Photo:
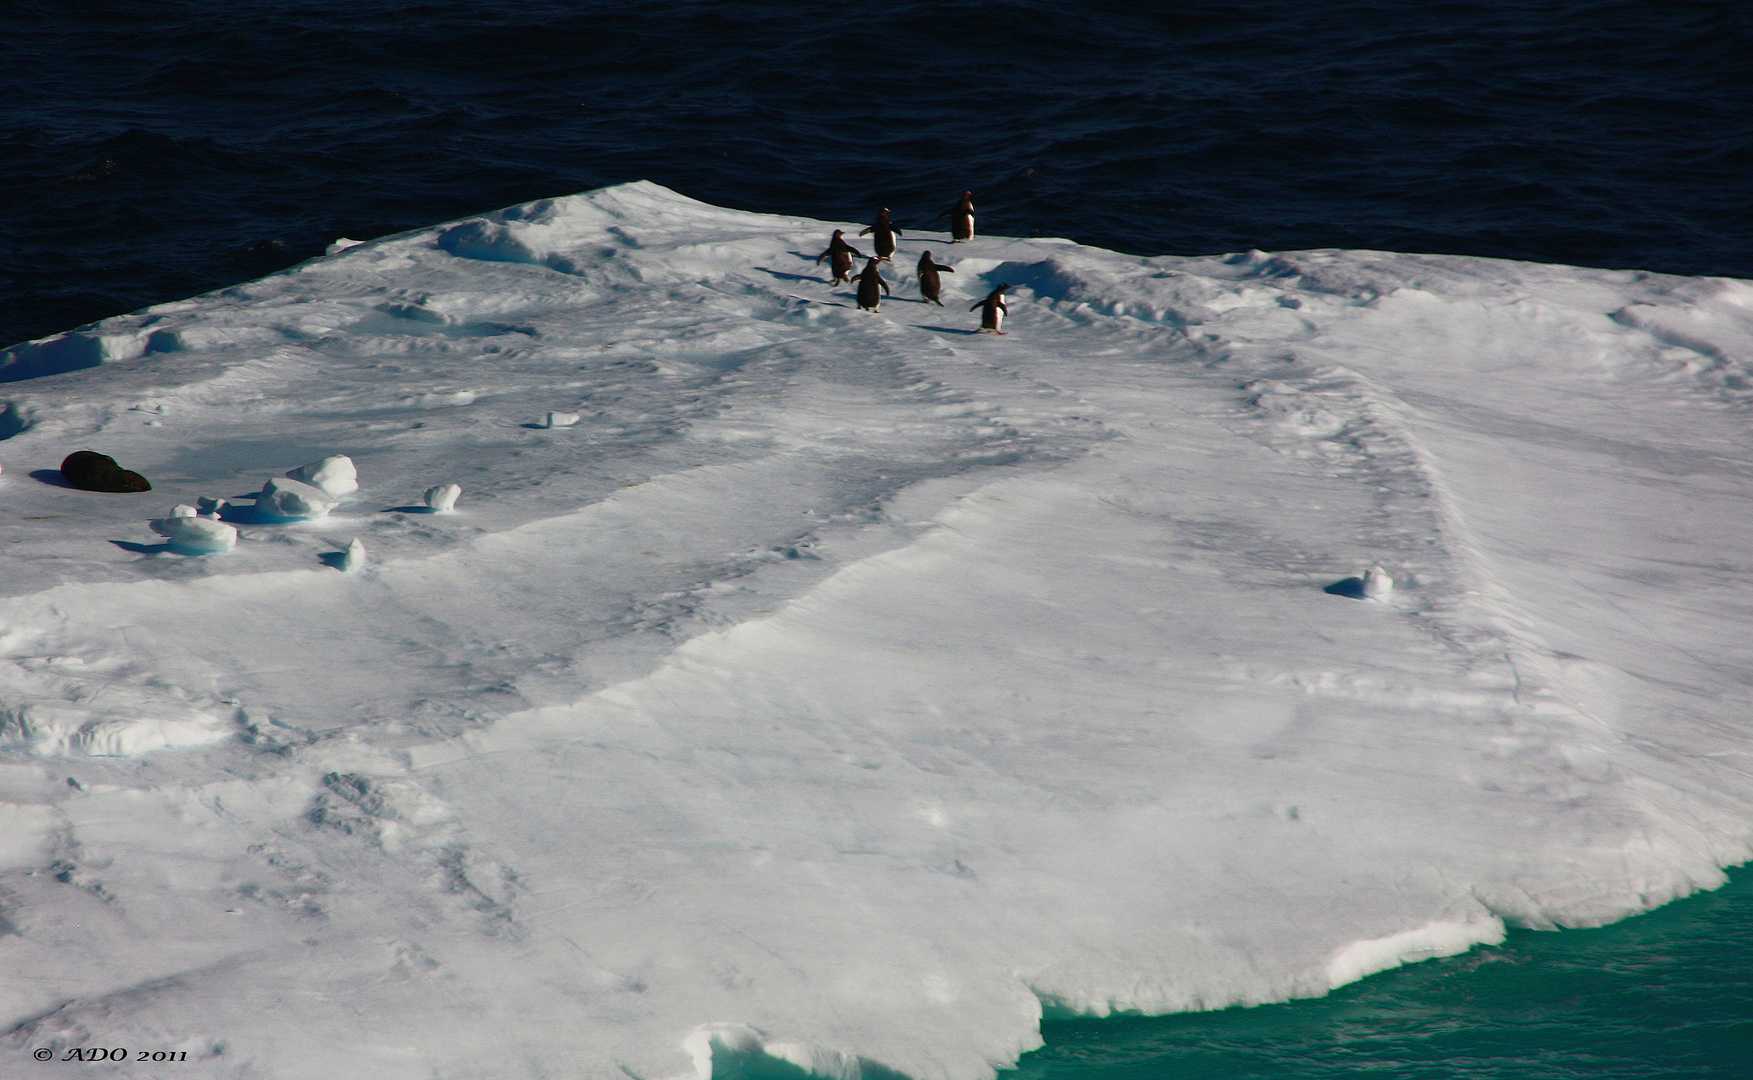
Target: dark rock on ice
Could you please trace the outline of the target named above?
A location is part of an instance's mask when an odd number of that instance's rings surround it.
[[[95,452],[82,450],[70,454],[61,464],[62,476],[73,486],[84,490],[104,492],[142,492],[151,490],[151,486],[145,477],[135,472],[122,469],[115,459]]]

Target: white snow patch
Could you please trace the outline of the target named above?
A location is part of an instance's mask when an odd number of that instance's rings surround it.
[[[41,805],[24,805],[0,802],[0,872],[38,865],[47,858],[52,833],[59,823],[59,818],[52,807]]]
[[[132,757],[163,749],[184,748],[204,745],[229,737],[232,733],[222,723],[208,716],[194,714],[183,718],[145,717],[106,719],[84,725],[68,742],[73,749],[93,757]]]

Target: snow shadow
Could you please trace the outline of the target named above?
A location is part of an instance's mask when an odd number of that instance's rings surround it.
[[[955,335],[974,335],[980,332],[978,328],[959,328],[927,325],[923,324],[914,324],[915,328],[936,332]]]
[[[245,495],[230,497],[219,511],[218,516],[220,520],[233,524],[256,525],[265,525],[286,524],[288,519],[268,514],[253,503],[241,504],[234,500],[241,499],[255,499],[256,492]]]
[[[31,417],[15,402],[7,402],[0,410],[0,440],[9,439],[27,430],[32,424]]]
[[[1364,579],[1360,576],[1352,576],[1325,586],[1323,591],[1328,594],[1361,600],[1369,599],[1364,590]]]
[[[126,551],[149,556],[156,556],[162,554],[172,554],[191,558],[212,556],[218,552],[191,549],[168,541],[155,544],[147,544],[129,541],[111,540],[112,544]]]
[[[67,481],[60,469],[35,469],[28,474],[31,478],[47,485],[76,490],[75,486]]]
[[[343,572],[347,569],[345,562],[347,557],[347,551],[323,552],[319,557],[321,562],[325,565]]]
[[[40,341],[23,343],[0,352],[0,382],[14,382],[98,366],[105,362],[106,356],[102,340],[87,334],[68,332]]]
[[[382,509],[381,513],[434,514],[439,513],[435,508],[424,505],[404,505]],[[544,425],[530,424],[525,424],[524,427],[533,427],[542,428]]]
[[[293,525],[314,519],[310,517],[286,517],[270,513],[253,502],[241,503],[235,500],[255,500],[259,493],[252,493],[229,497],[218,513],[219,520],[236,525],[259,525],[282,526]]]

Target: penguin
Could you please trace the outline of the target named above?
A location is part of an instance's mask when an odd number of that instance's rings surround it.
[[[879,285],[883,294],[888,294],[890,290],[887,281],[881,277],[878,264],[881,259],[871,258],[858,278],[857,295],[857,303],[860,308],[880,312],[880,297],[878,291]]]
[[[983,308],[981,331],[999,334],[1005,333],[1001,328],[1004,316],[1008,309],[1001,296],[1012,286],[1001,283],[984,299],[970,307],[970,312],[976,308]]]
[[[872,234],[874,250],[876,259],[889,260],[896,249],[895,238],[902,235],[901,230],[895,226],[889,216],[889,208],[882,208],[875,223],[860,231],[859,236]]]
[[[931,251],[926,250],[920,260],[917,271],[920,289],[923,298],[922,302],[931,302],[943,306],[939,296],[941,284],[939,272],[954,272],[954,268],[934,262]]]
[[[816,258],[816,264],[820,265],[824,258],[831,258],[830,265],[834,275],[830,285],[837,285],[843,282],[850,283],[852,279],[852,256],[863,258],[864,254],[853,247],[844,240],[844,230],[836,229],[828,249]]]
[[[949,218],[951,222],[951,243],[970,241],[974,238],[974,213],[971,191],[964,191],[958,203],[952,208],[939,215],[937,219]]]

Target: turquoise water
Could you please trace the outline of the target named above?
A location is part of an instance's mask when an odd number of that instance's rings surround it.
[[[1047,1046],[1027,1056],[1000,1080],[1204,1080],[1464,1077],[1468,1080],[1556,1080],[1661,1077],[1753,1079],[1753,869],[1741,868],[1724,887],[1605,928],[1551,932],[1514,930],[1502,945],[1377,975],[1318,999],[1255,1008],[1162,1017],[1048,1022],[1043,1029]]]

